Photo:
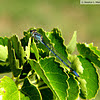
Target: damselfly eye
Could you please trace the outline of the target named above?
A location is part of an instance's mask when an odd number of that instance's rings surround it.
[[[30,33],[34,32],[32,31],[34,30],[30,30]]]
[[[36,29],[32,29],[34,30],[30,30],[30,33],[33,33],[37,31]]]
[[[38,30],[34,29],[32,30],[36,32]]]

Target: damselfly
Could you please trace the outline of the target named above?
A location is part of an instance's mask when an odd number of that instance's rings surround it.
[[[64,62],[54,51],[49,48],[43,40],[43,36],[41,34],[37,33],[37,30],[35,28],[34,30],[30,30],[31,36],[33,37],[38,41],[39,41],[49,49],[58,59],[70,69],[77,77],[79,77],[78,73],[72,69],[69,65]],[[68,60],[68,61],[70,64],[72,63]]]

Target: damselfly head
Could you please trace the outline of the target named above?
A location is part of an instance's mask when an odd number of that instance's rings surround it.
[[[35,32],[36,34],[37,30],[35,29],[31,30],[30,31],[31,34],[33,37]]]

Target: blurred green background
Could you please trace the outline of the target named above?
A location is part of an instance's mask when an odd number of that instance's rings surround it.
[[[89,43],[93,42],[95,46],[98,46],[100,50],[100,11],[100,5],[80,5],[80,1],[78,0],[55,0],[0,0],[0,36],[12,36],[10,35],[16,34],[21,38],[23,35],[23,31],[26,30],[26,32],[29,28],[34,27],[40,27],[44,29],[46,31],[51,31],[54,27],[58,27],[60,29],[65,40],[65,44],[67,44],[70,40],[75,30],[76,31],[77,31],[78,42],[85,42]],[[95,100],[100,100],[99,98],[100,93],[99,93]]]

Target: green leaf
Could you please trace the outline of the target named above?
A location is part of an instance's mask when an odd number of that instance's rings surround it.
[[[39,52],[35,42],[34,43],[34,38],[33,41],[31,45],[31,52],[35,54],[37,60],[39,60]]]
[[[20,66],[21,64],[22,66],[25,62],[24,56],[25,58],[26,56],[26,55],[22,46],[21,47],[21,43],[16,35],[13,36],[13,38],[12,36],[10,40],[12,41],[12,45],[15,51],[17,59],[19,59]]]
[[[46,76],[45,76],[43,71],[39,64],[40,63],[38,63],[35,61],[31,59],[29,62],[33,71],[34,69],[35,71],[43,80],[50,88],[51,90],[52,88],[50,85],[49,81],[48,81]]]
[[[0,100],[19,100],[18,97],[19,99],[19,95],[18,90],[16,86],[16,85],[12,79],[6,76],[4,78],[0,79]]]
[[[80,78],[77,79],[80,81],[81,90],[81,94],[80,94],[82,98],[86,99],[90,99],[94,98],[97,93],[97,92],[99,88],[99,79],[96,69],[91,62],[90,62],[84,58],[83,58],[80,56],[78,56],[79,59],[82,64],[82,66],[84,70],[83,69],[83,74],[80,74]]]
[[[68,55],[66,50],[66,48],[64,44],[64,41],[63,38],[62,39],[61,32],[57,28],[55,28],[51,32],[48,32],[46,33],[47,37],[49,38],[51,43],[53,44],[53,46],[55,48],[55,52],[57,53],[57,55],[59,55],[64,60],[64,59],[67,59]],[[59,54],[60,54],[60,55]],[[63,58],[64,57],[64,58]]]
[[[0,45],[0,61],[6,61],[7,57],[8,57],[8,53],[7,46],[4,46]]]
[[[75,31],[72,38],[67,46],[67,49],[68,53],[72,54],[74,51],[76,46],[77,40],[77,35],[76,31]]]
[[[0,100],[30,100],[29,97],[26,96],[19,91],[18,90],[18,89],[14,81],[10,78],[6,76],[5,76],[1,79],[0,80]]]
[[[93,43],[91,43],[87,45],[92,49],[90,50],[94,51],[94,53],[98,55],[100,58],[100,50],[98,50],[98,47],[93,46]]]
[[[71,74],[70,77],[68,80],[69,86],[68,95],[69,95],[67,99],[68,100],[77,100],[77,99],[79,95],[79,86],[77,81]]]
[[[20,60],[16,59],[15,55],[15,52],[13,48],[12,49],[12,44],[10,43],[12,43],[9,39],[8,42],[8,59],[10,66],[10,67],[12,71],[14,76],[16,77],[20,74],[22,69],[19,67],[19,61]]]
[[[71,65],[73,69],[77,72],[81,74],[83,73],[83,70],[81,62],[80,62],[78,57],[76,56],[78,55],[70,55],[69,53],[69,60],[71,61]]]
[[[59,63],[55,62],[54,59],[55,58],[44,58],[46,59],[41,59],[40,62],[41,67],[44,73],[44,74],[49,82],[51,86],[55,92],[57,96],[60,100],[65,100],[67,97],[67,93],[68,85],[66,81],[68,79],[67,75],[62,71],[64,70],[60,67]]]
[[[1,36],[0,38],[0,45],[7,46],[8,42],[8,38],[6,37],[2,38]]]
[[[24,83],[21,89],[21,92],[30,98],[30,100],[41,100],[41,96],[40,92],[36,86],[30,83],[28,79],[26,77],[24,80]]]
[[[55,58],[50,57],[52,58],[47,58],[40,60],[40,65],[34,61],[32,60],[30,60],[30,64],[32,68],[33,66],[32,70],[33,68],[43,80],[48,86],[57,97],[58,98],[61,100],[65,100],[66,97],[67,99],[67,93],[68,85],[66,81],[68,79],[67,75],[62,71],[64,70],[60,67],[59,63],[55,62],[54,59]]]
[[[26,46],[26,54],[28,60],[30,56],[30,50],[31,42],[31,38],[29,38],[28,46]]]
[[[78,43],[77,46],[77,48],[80,54],[86,58],[88,59],[99,67],[100,67],[100,51],[96,49],[98,48],[94,47],[92,46],[94,45],[88,44],[90,45],[82,43]]]
[[[82,98],[86,99],[87,95],[87,86],[86,88],[87,81],[86,83],[85,79],[79,79],[81,89],[80,90],[80,94],[81,98]]]
[[[21,43],[24,48],[24,50],[27,45],[28,47],[29,37],[30,39],[30,34],[27,33],[29,32],[24,32],[24,36],[25,35],[21,40]]]
[[[6,37],[2,38],[1,36],[0,39],[0,61],[1,61],[5,62],[8,56],[7,43],[8,45],[8,38]]]
[[[43,56],[44,59],[44,56],[43,55],[47,56],[49,55],[49,51],[48,48],[46,48],[43,44],[39,43],[38,42],[37,46],[39,49],[39,53],[41,56],[42,57]],[[51,41],[47,38],[46,33],[43,29],[39,28],[37,28],[37,32],[43,36],[43,40],[47,43],[45,44],[50,44],[51,46],[50,42]],[[41,54],[42,51],[43,54]]]

